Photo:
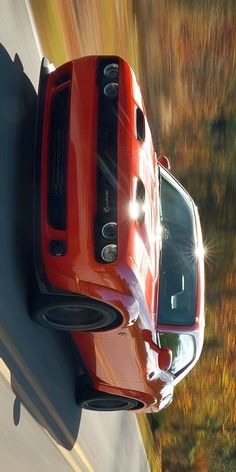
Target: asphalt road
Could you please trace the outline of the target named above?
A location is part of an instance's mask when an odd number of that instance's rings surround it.
[[[90,412],[82,412],[74,402],[74,383],[79,366],[72,350],[70,338],[60,333],[55,333],[36,325],[30,320],[27,307],[30,294],[34,286],[34,278],[32,258],[32,178],[36,93],[40,64],[40,56],[36,43],[28,13],[24,0],[0,0],[0,198],[0,466],[0,470],[4,472],[74,471],[117,472],[145,472],[149,470],[135,415],[124,413],[111,413],[97,414]]]

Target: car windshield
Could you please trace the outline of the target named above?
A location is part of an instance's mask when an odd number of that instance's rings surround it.
[[[176,376],[186,368],[193,360],[195,356],[196,347],[195,344],[195,340],[193,336],[188,334],[172,333],[165,332],[167,333],[157,333],[157,337],[159,346],[171,349],[173,358],[171,367],[167,370],[171,373]]]
[[[158,323],[176,325],[191,325],[194,323],[196,302],[196,265],[195,248],[196,244],[195,240],[193,206],[191,198],[171,175],[162,168],[160,170],[160,208],[162,232],[162,248],[160,262],[160,279],[159,292],[158,315]]]

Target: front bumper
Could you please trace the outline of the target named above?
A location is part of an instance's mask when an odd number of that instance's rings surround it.
[[[133,304],[134,296],[142,305],[142,310],[147,309],[145,298],[147,291],[144,286],[140,290],[133,254],[134,250],[140,250],[134,244],[135,223],[130,220],[129,207],[133,193],[133,181],[139,174],[139,166],[143,164],[143,159],[139,164],[137,136],[135,136],[135,112],[139,98],[134,99],[134,83],[133,74],[127,63],[119,58],[103,58],[91,56],[66,63],[48,76],[43,99],[43,108],[41,136],[40,169],[40,240],[40,253],[42,257],[41,278],[49,291],[62,290],[67,293],[78,293],[100,299],[114,305],[121,310],[126,321],[130,322],[129,306]],[[117,104],[113,101],[113,114],[103,115],[102,110],[103,104],[100,100],[100,91],[101,84],[97,74],[100,61],[114,60],[119,61],[119,95]],[[118,252],[116,261],[109,264],[103,263],[99,257],[103,242],[101,236],[101,225],[105,222],[107,217],[116,219],[118,226],[117,242]],[[148,276],[149,283],[150,301],[153,293],[151,277]],[[61,255],[54,255],[58,248],[56,242],[63,243],[59,248]],[[103,160],[105,171],[101,172],[100,160]],[[112,207],[112,216],[103,210]],[[138,315],[138,308],[132,316],[134,320]],[[147,268],[143,273],[146,278]],[[143,106],[140,99],[139,107]]]

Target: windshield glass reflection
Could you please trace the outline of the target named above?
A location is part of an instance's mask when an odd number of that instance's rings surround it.
[[[184,190],[168,173],[161,169],[160,186],[160,196],[162,235],[162,250],[160,266],[160,281],[159,294],[158,323],[164,324],[181,325],[189,325],[193,324],[195,316],[196,296],[196,258],[194,254],[195,250],[193,204],[189,196]]]

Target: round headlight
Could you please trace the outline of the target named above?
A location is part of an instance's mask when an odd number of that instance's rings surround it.
[[[114,63],[110,63],[112,64],[109,64],[105,67],[103,72],[106,77],[110,79],[114,79],[118,78],[119,71],[118,68],[118,64]]]
[[[117,257],[117,245],[115,244],[109,244],[104,247],[101,252],[101,258],[102,258],[104,262],[110,263],[115,261]]]
[[[104,87],[104,91],[103,89],[105,95],[110,98],[116,98],[118,95],[118,84],[114,82],[112,82],[108,84]]]
[[[108,240],[112,240],[116,239],[117,235],[117,223],[115,222],[107,222],[102,228],[102,234],[104,238]]]

